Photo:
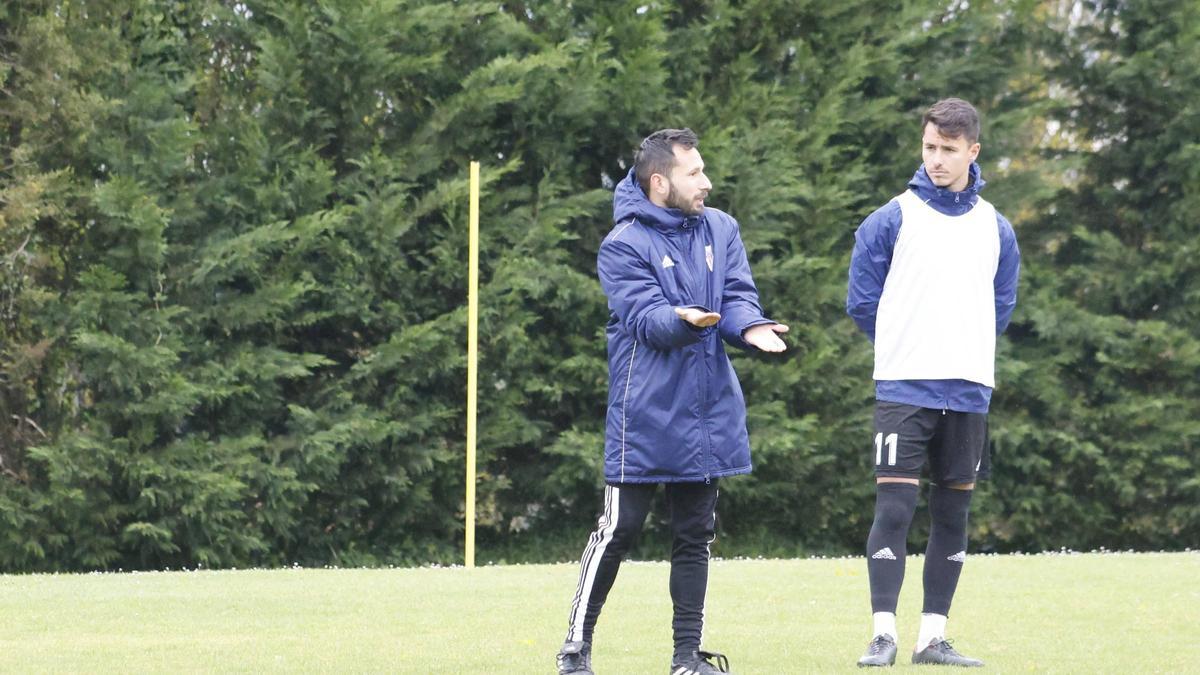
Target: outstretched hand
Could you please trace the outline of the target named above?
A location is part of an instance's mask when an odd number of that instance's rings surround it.
[[[705,328],[716,324],[721,318],[720,314],[712,312],[705,312],[699,309],[692,307],[685,308],[681,307],[675,307],[674,311],[681,319],[698,328]]]
[[[789,330],[788,326],[781,324],[760,324],[751,327],[745,331],[743,338],[747,343],[762,351],[769,352],[783,352],[786,348],[786,344],[776,335],[785,333]]]

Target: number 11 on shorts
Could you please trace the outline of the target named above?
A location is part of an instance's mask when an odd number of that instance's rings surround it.
[[[883,433],[881,432],[876,434],[875,438],[876,460],[876,465],[882,465],[883,461],[883,447],[886,443],[888,450],[888,466],[895,466],[898,440],[898,433],[890,433],[885,438]]]

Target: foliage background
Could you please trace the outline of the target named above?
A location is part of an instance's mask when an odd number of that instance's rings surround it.
[[[983,113],[985,194],[1015,224],[1024,257],[1020,302],[1000,353],[992,426],[995,475],[974,502],[972,547],[987,551],[1107,548],[1176,549],[1200,546],[1200,271],[1195,214],[1200,208],[1200,9],[1188,0],[1093,2],[1049,0],[826,2],[795,0],[513,3],[358,0],[318,1],[12,0],[0,7],[0,563],[4,571],[442,562],[460,560],[465,421],[466,165],[484,162],[478,537],[485,559],[552,560],[574,557],[599,505],[606,307],[594,274],[595,247],[610,225],[611,192],[644,134],[667,125],[695,128],[715,186],[711,201],[740,220],[765,307],[792,327],[786,354],[735,356],[749,403],[756,472],[723,485],[720,554],[857,553],[870,523],[870,347],[843,314],[846,267],[856,224],[901,189],[919,162],[919,112],[949,94],[972,100]],[[657,518],[639,553],[663,555]]]

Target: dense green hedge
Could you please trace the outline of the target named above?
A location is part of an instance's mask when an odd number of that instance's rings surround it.
[[[583,1],[556,3],[369,1],[9,0],[0,11],[0,570],[45,570],[448,561],[460,560],[465,422],[466,163],[483,161],[479,534],[484,556],[550,560],[573,554],[598,505],[606,374],[602,330],[607,311],[593,271],[596,245],[609,226],[611,192],[642,135],[666,125],[696,128],[715,188],[710,201],[739,218],[766,309],[792,326],[787,354],[736,357],[748,399],[756,472],[723,486],[723,553],[857,552],[872,512],[869,455],[870,348],[841,310],[853,230],[865,215],[899,191],[919,162],[919,111],[943,95],[972,99],[983,112],[986,194],[1015,224],[1025,258],[1020,303],[1001,351],[992,427],[996,476],[976,501],[972,545],[993,550],[1096,547],[1179,548],[1200,546],[1200,270],[1195,213],[1200,212],[1200,12],[1192,2],[1083,3],[1064,16],[1059,2]]]

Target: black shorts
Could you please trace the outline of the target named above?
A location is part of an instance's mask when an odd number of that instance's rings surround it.
[[[969,484],[990,476],[990,458],[988,438],[988,419],[986,413],[968,413],[925,408],[893,402],[876,401],[872,455],[876,477],[896,477],[919,478],[928,457],[930,478],[939,485]]]

